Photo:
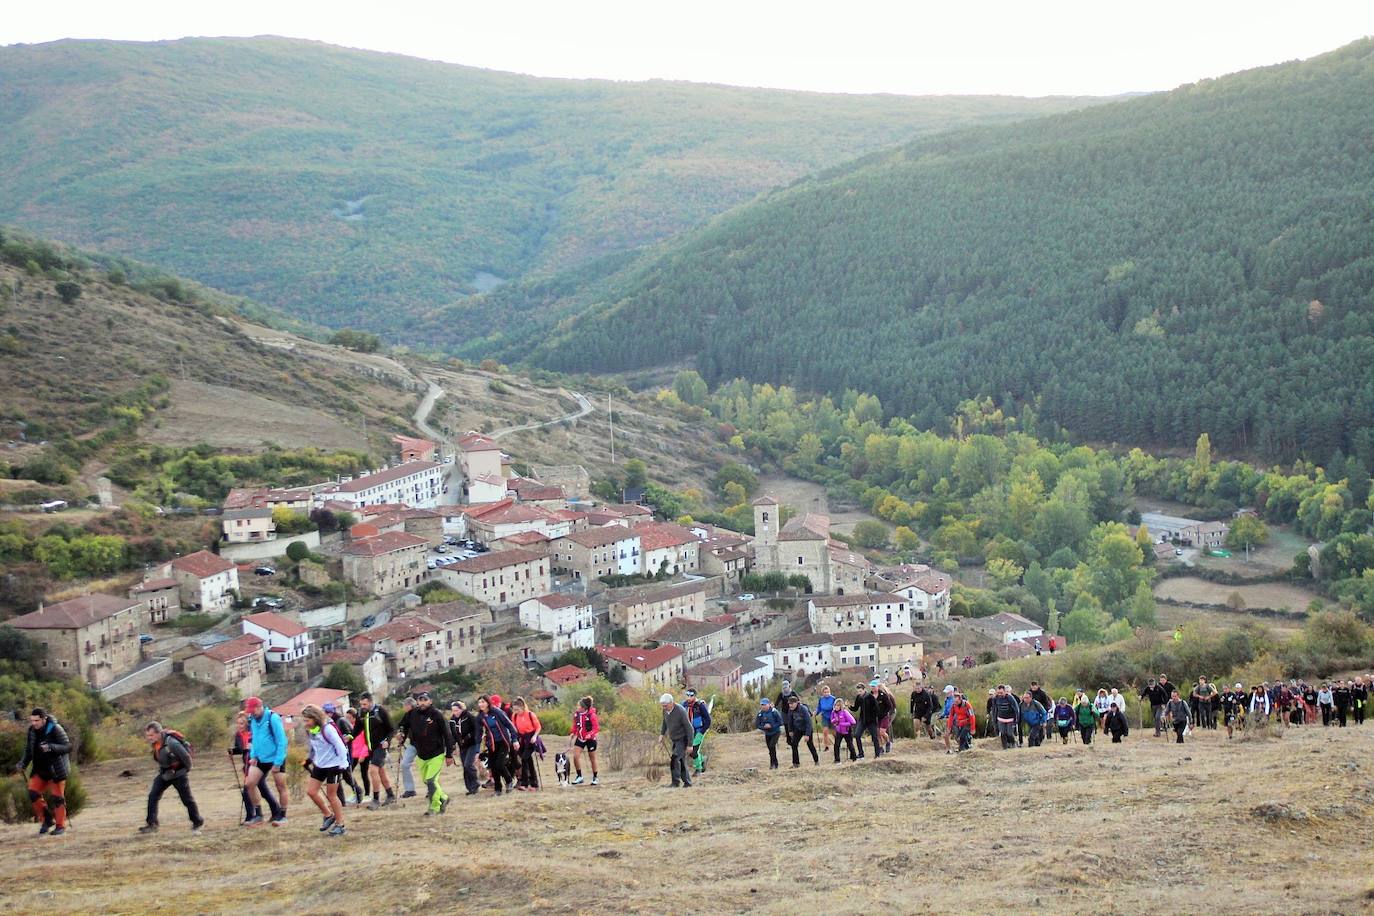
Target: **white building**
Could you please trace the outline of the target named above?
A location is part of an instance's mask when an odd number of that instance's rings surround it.
[[[808,600],[808,616],[813,633],[835,633],[869,631],[874,633],[911,632],[910,608],[905,598],[897,595],[869,593],[851,595],[815,596]]]
[[[937,572],[927,572],[900,582],[892,591],[892,595],[901,597],[907,601],[912,619],[918,621],[947,620],[949,616],[949,604],[951,581],[950,577]]]
[[[847,668],[866,667],[875,667],[879,660],[879,636],[872,631],[858,631],[833,634],[832,638],[831,659],[830,667],[837,670]]]
[[[257,636],[266,643],[266,658],[269,664],[289,664],[309,658],[313,641],[304,627],[280,615],[270,612],[263,612],[242,617],[241,624],[243,633]]]
[[[739,660],[741,667],[741,689],[748,693],[755,694],[760,691],[773,679],[775,670],[771,653],[755,657],[744,655],[735,657]]]
[[[1019,615],[1008,613],[1000,613],[989,617],[968,619],[967,624],[995,636],[1005,645],[1021,640],[1033,640],[1044,635],[1044,629],[1032,621]]]
[[[320,498],[351,504],[355,509],[371,505],[400,503],[413,508],[436,508],[440,506],[445,491],[444,466],[433,461],[409,461],[391,468],[370,473],[324,489],[320,494]]]
[[[164,575],[177,579],[180,593],[180,603],[183,608],[197,609],[208,613],[228,610],[239,587],[237,567],[234,563],[225,558],[204,549],[172,561],[166,565]]]
[[[275,539],[276,531],[272,509],[264,506],[225,510],[221,519],[223,538],[224,543],[244,543],[269,541]]]
[[[593,611],[590,603],[567,594],[550,594],[524,600],[519,604],[519,617],[521,626],[554,636],[551,651],[561,653],[573,648],[591,648],[595,646],[595,631]]]
[[[805,633],[770,641],[767,646],[772,655],[774,669],[777,673],[798,677],[825,672],[831,668],[832,637],[826,633]]]

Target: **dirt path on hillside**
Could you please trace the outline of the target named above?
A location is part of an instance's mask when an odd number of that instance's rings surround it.
[[[162,832],[152,838],[135,837],[152,768],[144,756],[94,767],[85,773],[93,804],[64,839],[39,839],[31,826],[0,828],[9,866],[4,894],[14,912],[364,912],[677,912],[856,913],[1079,912],[1083,913],[1352,912],[1366,908],[1374,767],[1367,754],[1373,726],[1362,729],[1304,729],[1277,739],[1227,742],[1223,732],[1201,734],[1184,746],[1134,733],[1125,743],[999,751],[986,742],[964,757],[947,756],[930,743],[899,742],[894,756],[874,762],[767,772],[761,741],[751,735],[712,737],[711,769],[692,790],[673,790],[634,774],[602,774],[607,784],[504,798],[456,798],[446,817],[424,819],[415,801],[377,812],[348,810],[348,837],[321,839],[312,805],[293,795],[287,827],[239,829],[236,785],[221,748],[199,748],[191,778],[209,822],[204,836],[193,838],[174,792],[162,799]],[[462,781],[451,768],[442,775],[449,792]],[[359,862],[381,878],[359,882]],[[1275,868],[1281,854],[1300,867]]]

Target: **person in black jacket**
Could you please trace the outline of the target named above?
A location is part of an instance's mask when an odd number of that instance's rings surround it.
[[[148,795],[146,824],[137,831],[141,834],[150,834],[158,831],[158,809],[161,796],[169,786],[175,788],[186,809],[192,825],[192,834],[198,834],[204,823],[190,789],[189,772],[191,765],[191,756],[189,748],[180,738],[166,732],[159,722],[154,721],[145,726],[145,737],[152,749],[152,755],[159,768],[159,773],[154,779]]]
[[[1140,691],[1140,697],[1148,701],[1152,711],[1155,738],[1161,736],[1166,728],[1164,718],[1164,707],[1169,701],[1172,688],[1166,687],[1164,683],[1157,682],[1154,678],[1150,678],[1145,688]],[[1167,678],[1161,675],[1161,679],[1167,683]]]
[[[909,710],[916,734],[925,734],[932,739],[935,738],[932,722],[932,718],[938,707],[938,702],[932,692],[926,688],[924,682],[918,682],[910,695]]]
[[[1352,698],[1351,690],[1348,684],[1343,680],[1337,682],[1332,691],[1337,717],[1341,728],[1346,727]]]
[[[856,721],[853,732],[857,749],[858,759],[862,760],[865,756],[863,742],[863,736],[868,730],[865,718],[865,707],[864,700],[867,695],[867,690],[863,684],[857,684],[856,689],[856,694],[850,709]]]
[[[856,710],[856,718],[860,719],[858,744],[862,749],[862,735],[868,734],[872,742],[875,759],[881,756],[883,751],[879,725],[885,713],[885,699],[880,689],[880,682],[875,679],[870,682],[868,691],[861,693]],[[863,715],[857,715],[860,710]]]
[[[15,769],[22,774],[32,764],[28,787],[28,793],[34,818],[42,822],[38,834],[64,835],[66,826],[65,783],[69,775],[69,758],[71,743],[63,728],[43,708],[34,708],[31,712],[24,753]]]
[[[462,701],[456,699],[450,706],[451,714],[448,725],[457,753],[462,765],[466,794],[471,795],[478,794],[480,787],[476,767],[476,761],[479,750],[478,727],[475,718]]]
[[[993,720],[995,731],[999,737],[1002,750],[1015,746],[1020,718],[1020,706],[1016,697],[1008,691],[1005,685],[998,685],[989,703],[988,717]]]
[[[425,816],[446,812],[449,798],[438,781],[444,767],[453,765],[455,740],[447,722],[440,711],[434,707],[429,692],[422,692],[416,695],[416,704],[403,717],[398,730],[403,742],[408,740],[415,749],[421,775],[427,788],[426,799],[428,803]]]
[[[369,810],[375,810],[386,805],[396,804],[395,791],[386,772],[386,757],[394,727],[386,709],[374,703],[371,693],[363,693],[359,700],[359,718],[355,733],[362,732],[369,752],[368,762],[369,781],[372,789],[372,800],[368,806]],[[381,802],[379,789],[385,789],[386,799]]]
[[[813,740],[813,718],[810,709],[800,701],[800,697],[794,693],[788,697],[788,708],[784,715],[784,729],[792,754],[792,767],[800,767],[799,744],[805,740],[815,765],[819,765],[819,756]]]

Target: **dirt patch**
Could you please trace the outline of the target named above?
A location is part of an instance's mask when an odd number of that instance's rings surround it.
[[[312,446],[329,449],[363,447],[361,430],[353,430],[325,412],[274,400],[238,389],[193,381],[176,380],[172,384],[172,406],[159,416],[157,425],[147,431],[146,439],[154,443],[169,445],[192,445],[202,443],[224,448],[253,449],[271,442],[289,448]]]
[[[1180,577],[1162,580],[1156,585],[1155,594],[1158,598],[1199,605],[1225,605],[1232,594],[1239,593],[1248,608],[1280,610],[1285,608],[1291,612],[1303,613],[1311,601],[1320,597],[1317,593],[1288,583],[1265,583],[1238,585],[1227,585],[1191,577]]]
[[[810,512],[828,515],[832,523],[832,532],[849,534],[857,522],[865,520],[881,521],[859,508],[851,506],[832,506],[825,488],[819,484],[791,477],[771,475],[760,478],[759,493],[773,496],[782,504],[791,506],[799,513]]]

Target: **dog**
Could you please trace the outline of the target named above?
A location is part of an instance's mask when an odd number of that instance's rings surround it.
[[[555,754],[554,761],[554,767],[559,787],[567,787],[570,785],[569,772],[569,759],[566,753],[559,752]]]

